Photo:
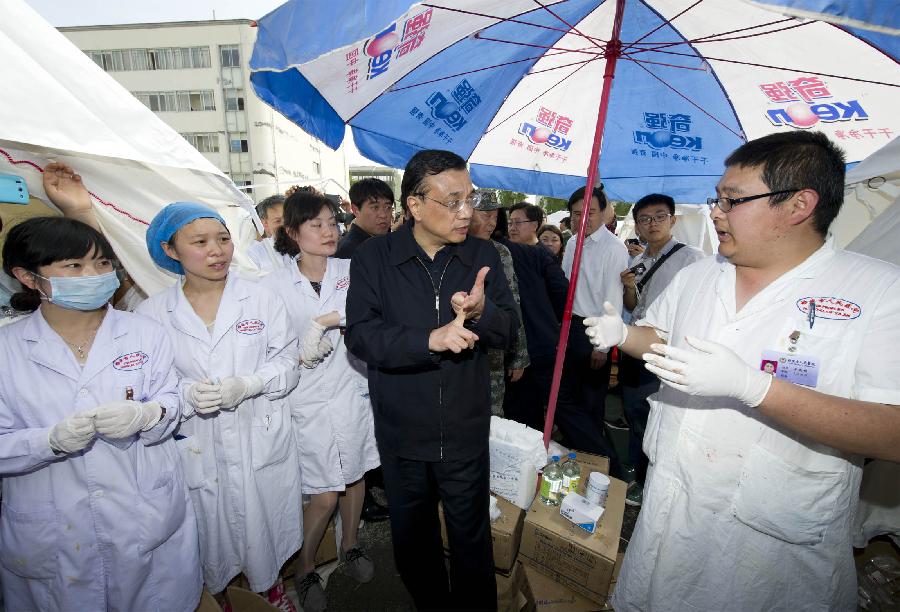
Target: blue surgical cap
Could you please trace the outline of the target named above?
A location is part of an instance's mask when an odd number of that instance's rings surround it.
[[[224,219],[212,209],[200,204],[188,202],[175,202],[164,207],[153,219],[146,232],[146,241],[150,256],[157,265],[164,269],[180,275],[184,275],[184,270],[181,264],[167,255],[161,246],[162,242],[170,242],[172,238],[179,229],[195,220],[203,218],[213,218],[226,225]]]

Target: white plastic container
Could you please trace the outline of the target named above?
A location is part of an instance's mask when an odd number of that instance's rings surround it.
[[[587,485],[585,489],[585,496],[588,501],[601,507],[605,507],[610,483],[610,478],[606,475],[600,472],[591,472],[588,479]]]
[[[598,522],[604,512],[604,508],[596,504],[592,503],[577,493],[569,493],[562,501],[560,508],[560,515],[589,533],[594,533]]]

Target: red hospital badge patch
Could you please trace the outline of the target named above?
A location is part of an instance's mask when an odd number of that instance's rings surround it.
[[[337,280],[335,287],[336,290],[341,290],[345,289],[349,287],[350,280],[348,275]]]
[[[263,331],[265,327],[265,323],[258,319],[250,319],[246,320],[242,320],[235,324],[235,330],[239,333],[247,335],[253,335],[258,334]]]
[[[857,304],[853,302],[842,298],[822,296],[820,297],[808,296],[798,300],[796,304],[798,309],[804,314],[809,315],[811,303],[814,302],[814,314],[816,319],[847,320],[851,320],[859,317],[861,313],[861,307]]]
[[[149,360],[149,356],[145,353],[140,351],[124,354],[116,358],[113,363],[113,368],[124,371],[130,371],[140,369]]]

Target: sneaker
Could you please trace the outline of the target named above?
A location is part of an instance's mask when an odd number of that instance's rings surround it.
[[[303,575],[296,575],[294,579],[298,598],[301,606],[304,612],[325,612],[327,605],[327,598],[322,585],[322,579],[317,572],[313,571]]]
[[[341,560],[345,567],[348,574],[359,583],[368,583],[374,576],[374,563],[361,547],[355,547],[345,552],[341,551]]]
[[[297,612],[297,610],[285,591],[284,585],[280,582],[268,590],[267,597],[268,602],[276,608],[284,612]]]
[[[622,480],[629,484],[635,482],[636,476],[636,467],[626,465],[622,467]]]
[[[383,521],[389,518],[389,511],[387,507],[380,504],[374,499],[369,491],[367,491],[365,497],[363,507],[361,513],[361,519],[367,522],[376,522]]]
[[[642,506],[643,485],[637,482],[632,482],[627,489],[625,503],[630,506],[638,507]]]
[[[626,420],[620,416],[613,420],[605,420],[605,424],[609,427],[613,429],[622,430],[626,430],[630,427]]]

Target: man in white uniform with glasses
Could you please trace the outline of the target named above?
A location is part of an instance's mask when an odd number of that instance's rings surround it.
[[[641,513],[625,557],[612,602],[616,610],[855,610],[856,580],[851,544],[851,529],[865,456],[900,461],[900,268],[838,248],[827,233],[842,204],[845,162],[842,152],[821,133],[795,131],[770,135],[744,144],[729,156],[710,211],[720,240],[719,257],[702,260],[681,271],[636,326],[625,326],[614,308],[585,321],[588,335],[597,347],[617,346],[633,357],[642,357],[664,384],[653,399],[643,447],[650,461]]]

